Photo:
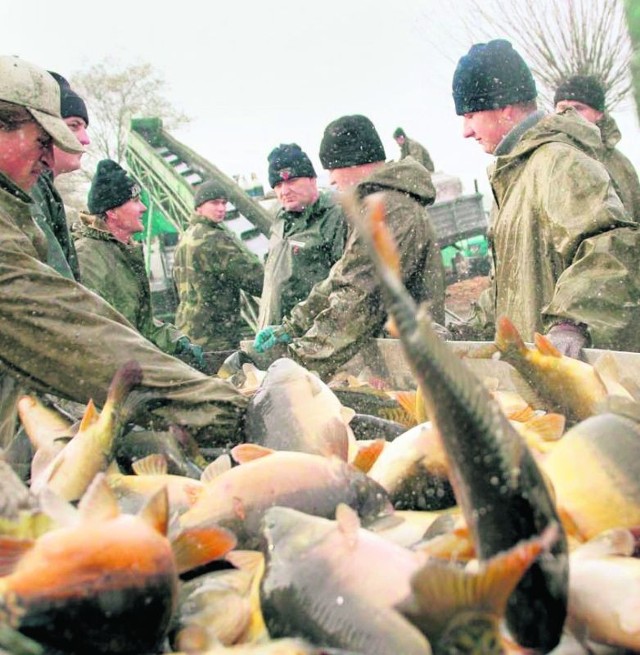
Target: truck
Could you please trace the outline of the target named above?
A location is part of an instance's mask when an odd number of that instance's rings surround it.
[[[125,155],[128,170],[144,190],[143,200],[148,208],[144,218],[145,229],[140,238],[144,241],[147,271],[149,276],[155,316],[166,321],[172,321],[177,305],[177,298],[172,277],[173,254],[180,236],[187,226],[193,211],[193,197],[198,185],[205,180],[214,179],[225,188],[230,203],[223,227],[232,231],[249,251],[263,258],[267,254],[270,226],[278,204],[274,198],[251,195],[215,165],[169,134],[158,117],[132,119]],[[448,280],[453,281],[467,274],[483,274],[488,269],[487,220],[480,192],[463,196],[458,178],[434,172],[433,179],[437,190],[436,203],[428,209],[442,253]],[[243,294],[241,312],[248,324],[255,329],[259,299]]]

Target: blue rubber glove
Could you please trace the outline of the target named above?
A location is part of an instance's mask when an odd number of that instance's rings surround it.
[[[181,359],[195,368],[202,371],[206,370],[207,366],[204,356],[204,352],[202,347],[190,341],[188,337],[185,336],[180,338],[177,342],[176,355]]]
[[[259,331],[256,336],[253,345],[253,347],[257,352],[262,353],[278,344],[283,344],[290,343],[292,339],[290,335],[285,330],[283,326],[279,325],[268,326]]]

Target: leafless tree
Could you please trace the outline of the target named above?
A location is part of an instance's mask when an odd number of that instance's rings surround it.
[[[630,67],[633,52],[625,17],[623,0],[470,0],[473,8],[462,17],[467,31],[474,41],[501,38],[510,40],[527,61],[539,85],[540,96],[544,101],[551,102],[555,90],[560,82],[573,75],[595,75],[605,88],[608,109],[612,109],[627,97],[631,88]]]
[[[84,97],[87,103],[90,117],[90,133],[92,141],[92,152],[102,158],[108,158],[123,163],[131,117],[161,117],[167,129],[174,129],[188,122],[189,118],[175,108],[165,96],[165,82],[149,63],[138,63],[123,67],[109,58],[72,75],[70,80],[73,88]]]

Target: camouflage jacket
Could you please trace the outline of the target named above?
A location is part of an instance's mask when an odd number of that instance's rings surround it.
[[[314,286],[307,300],[297,305],[283,323],[287,331],[296,338],[288,347],[291,354],[307,368],[316,371],[324,378],[328,377],[364,347],[368,340],[381,335],[386,318],[379,280],[365,244],[356,230],[351,229],[343,255],[331,270],[327,278]],[[411,157],[400,161],[385,164],[355,187],[356,198],[361,200],[368,195],[378,192],[384,193],[387,223],[399,247],[403,280],[409,292],[417,302],[428,301],[434,321],[444,323],[444,274],[441,256],[426,208],[435,198],[435,191],[428,172]]]
[[[176,325],[193,341],[201,345],[207,350],[237,349],[240,341],[252,332],[240,314],[240,295],[241,289],[250,295],[259,295],[262,287],[263,267],[259,259],[249,251],[228,228],[198,215],[194,215],[188,228],[182,236],[176,249],[173,268],[173,275],[179,296],[179,304],[176,314]]]
[[[161,322],[153,317],[152,312],[150,287],[145,268],[142,246],[134,242],[125,244],[117,240],[107,229],[100,218],[87,214],[80,214],[82,223],[78,228],[78,237],[76,245],[83,285],[99,295],[123,315],[140,333],[165,352],[172,355],[176,353],[176,343],[183,335],[173,325]]]
[[[322,192],[314,204],[299,212],[279,211],[272,227],[260,306],[259,328],[278,323],[300,302],[306,298],[314,285],[327,277],[332,266],[342,255],[349,226],[341,209],[329,192]]]
[[[30,192],[34,201],[31,205],[32,215],[45,234],[49,243],[47,263],[64,276],[79,280],[80,273],[76,250],[67,224],[65,207],[61,197],[54,185],[51,170],[40,175],[36,184]]]
[[[621,139],[621,134],[614,119],[610,115],[606,114],[597,124],[600,129],[604,149],[602,153],[601,160],[607,169],[617,191],[627,212],[635,221],[640,223],[640,181],[637,173],[631,161],[615,147]]]
[[[629,219],[603,165],[598,160],[601,141],[597,127],[579,118],[572,109],[564,113],[544,116],[533,114],[504,139],[496,151],[497,158],[490,170],[490,180],[496,202],[491,231],[494,272],[493,287],[486,292],[484,307],[492,307],[491,321],[502,314],[510,318],[526,340],[532,341],[534,332],[544,333],[554,324],[566,320],[587,326],[593,347],[634,350],[640,349],[640,302],[640,230]]]
[[[9,426],[11,414],[15,417],[16,386],[13,382],[85,404],[92,398],[99,407],[104,404],[108,387],[116,371],[126,362],[133,359],[139,362],[144,373],[140,390],[149,403],[138,414],[138,421],[151,425],[167,421],[188,427],[201,440],[221,444],[241,439],[240,432],[247,401],[229,382],[206,376],[159,350],[133,328],[123,316],[97,295],[76,282],[63,277],[46,264],[47,248],[46,239],[30,215],[31,198],[0,173],[0,335],[0,409],[0,426]],[[13,398],[7,392],[14,386]]]
[[[428,171],[433,172],[435,169],[433,162],[426,148],[418,142],[407,137],[405,137],[405,141],[401,146],[401,160],[409,156],[413,158],[425,167]]]

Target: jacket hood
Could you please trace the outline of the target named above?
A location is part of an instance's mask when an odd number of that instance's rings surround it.
[[[602,148],[600,130],[593,124],[582,118],[572,107],[559,114],[547,114],[525,132],[508,153],[499,156],[495,167],[499,168],[515,159],[525,157],[532,151],[547,143],[565,143],[581,150],[591,157],[598,159],[598,153]]]
[[[604,115],[596,124],[600,129],[602,141],[606,149],[614,149],[621,139],[621,133],[615,120],[609,114],[605,113]]]
[[[379,191],[392,190],[401,192],[411,196],[421,204],[425,206],[433,204],[436,194],[435,188],[432,182],[430,173],[412,157],[407,157],[399,161],[386,163],[357,185],[356,189],[359,196],[363,197]]]

